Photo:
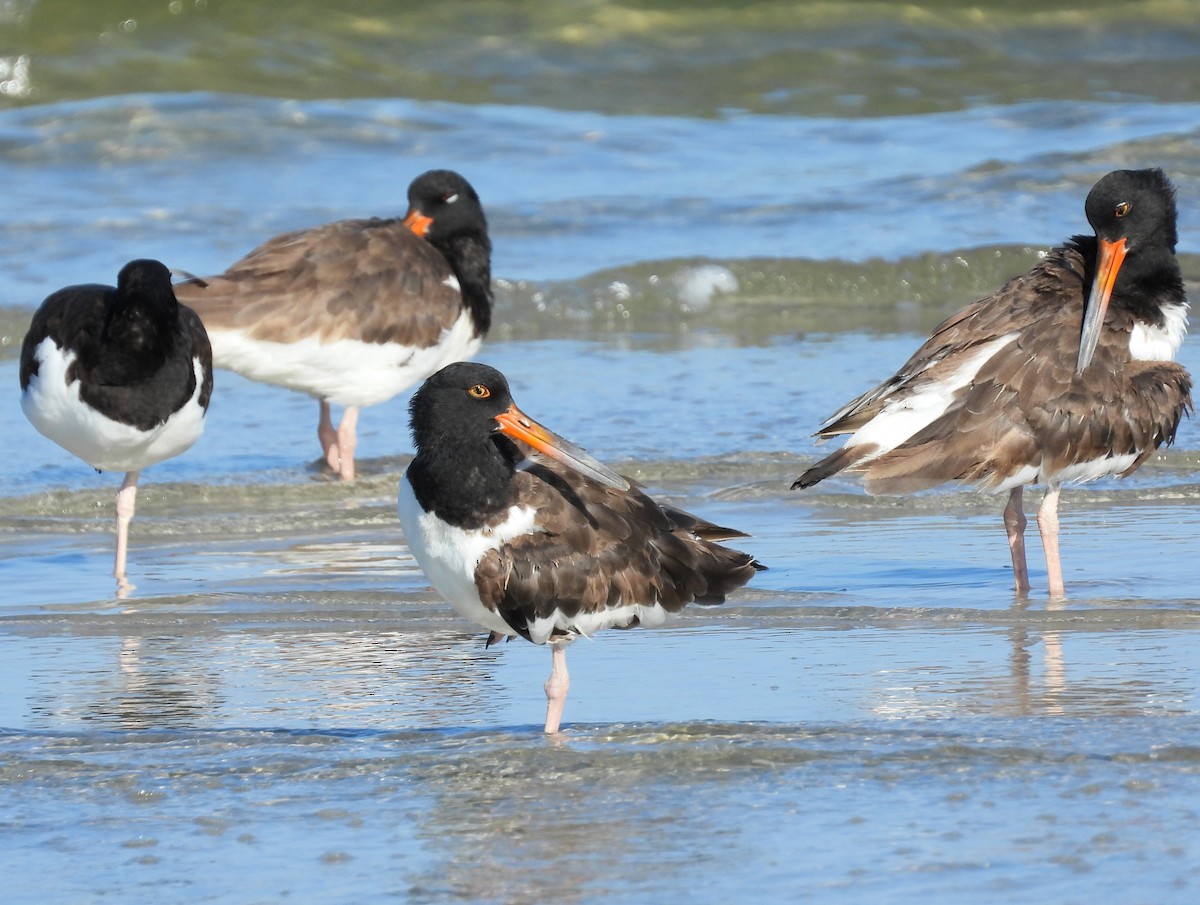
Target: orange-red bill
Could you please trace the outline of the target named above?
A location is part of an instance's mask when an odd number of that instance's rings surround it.
[[[433,219],[422,214],[415,208],[411,208],[402,223],[420,237],[424,237],[433,223]]]
[[[602,484],[621,490],[628,490],[630,485],[626,480],[582,449],[527,416],[514,404],[506,411],[494,417],[501,433],[525,443],[547,456]]]
[[[1077,374],[1082,374],[1090,362],[1096,349],[1114,284],[1127,251],[1125,237],[1114,241],[1099,239],[1096,268],[1092,289],[1086,305],[1077,363]]]

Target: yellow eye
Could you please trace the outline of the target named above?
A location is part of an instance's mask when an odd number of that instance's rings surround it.
[[[478,384],[469,388],[468,393],[473,397],[481,399],[487,398],[491,395],[489,389],[484,385]]]
[[[1121,201],[1116,207],[1114,211],[1114,217],[1121,218],[1127,215],[1131,209],[1131,204],[1126,201]]]

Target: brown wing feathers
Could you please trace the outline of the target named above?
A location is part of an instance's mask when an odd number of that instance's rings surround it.
[[[393,342],[424,347],[434,344],[461,312],[461,293],[443,282],[453,273],[439,252],[397,220],[346,220],[278,236],[251,252],[221,275],[176,286],[177,297],[199,313],[210,331],[246,329],[253,338],[290,342],[310,335],[326,343],[347,338],[376,343]]]
[[[1071,335],[1066,322],[1073,317],[1069,309],[1060,316],[1064,324],[1025,335],[987,362],[949,411],[896,449],[863,466],[869,492],[896,493],[926,488],[951,479],[996,486],[1029,464],[1050,475],[1091,460],[1138,453],[1136,461],[1124,474],[1130,473],[1161,445],[1172,441],[1183,412],[1190,410],[1190,379],[1184,367],[1172,362],[1122,362],[1122,348],[1128,344],[1128,330],[1112,329],[1097,351],[1093,365],[1110,378],[1089,381],[1085,389],[1075,377],[1070,354],[1033,345],[1060,342]]]
[[[476,570],[476,584],[485,605],[494,607],[513,628],[527,637],[530,621],[552,615],[557,610],[568,618],[631,604],[660,605],[669,612],[677,612],[689,603],[718,604],[762,567],[749,555],[717,545],[701,535],[742,536],[683,511],[659,505],[636,489],[626,492],[603,490],[555,471],[556,485],[569,482],[574,492],[549,494],[538,514],[545,532],[521,536],[486,555]],[[516,475],[523,490],[545,492],[546,484],[534,469]],[[588,519],[577,518],[582,508]]]
[[[878,448],[867,444],[840,449],[813,465],[796,484],[807,487],[846,468],[863,471],[869,492],[904,493],[952,480],[965,480],[995,487],[1030,463],[1050,473],[1105,455],[1141,454],[1134,468],[1160,444],[1170,440],[1184,411],[1190,409],[1190,381],[1184,368],[1169,362],[1128,362],[1127,349],[1133,324],[1127,312],[1110,311],[1110,324],[1091,366],[1109,379],[1082,383],[1074,374],[1078,335],[1084,303],[1085,261],[1078,247],[1057,248],[1028,273],[1010,281],[994,295],[974,303],[944,322],[896,375],[839,410],[818,435],[825,438],[858,430],[890,404],[897,405],[960,366],[976,349],[1007,334],[1019,334],[981,366],[973,380],[957,392],[946,413],[884,455],[870,459]],[[1046,299],[1054,299],[1055,310],[1045,311]]]
[[[1184,367],[1174,362],[1147,362],[1132,375],[1130,381],[1136,395],[1149,410],[1161,413],[1157,420],[1148,419],[1142,422],[1142,431],[1133,437],[1137,447],[1143,449],[1142,455],[1120,476],[1126,476],[1135,470],[1162,444],[1172,444],[1183,415],[1192,413],[1191,389],[1192,385],[1189,373]],[[1138,425],[1130,419],[1131,425]]]

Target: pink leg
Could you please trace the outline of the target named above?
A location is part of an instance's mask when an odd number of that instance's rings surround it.
[[[355,476],[354,455],[356,447],[356,427],[359,411],[357,406],[346,406],[341,421],[337,430],[337,447],[340,463],[336,468],[343,480],[352,480]]]
[[[556,734],[559,730],[561,718],[570,682],[565,659],[565,644],[552,644],[552,672],[544,687],[547,698],[547,714],[544,730],[545,734]]]
[[[1017,596],[1026,596],[1030,588],[1025,550],[1024,536],[1027,520],[1023,510],[1023,487],[1017,486],[1011,491],[1008,503],[1002,515],[1008,538],[1013,567],[1015,592]]]
[[[135,511],[137,487],[140,470],[127,472],[116,498],[116,511],[117,539],[114,572],[114,576],[120,580],[125,579],[128,529]]]
[[[326,460],[333,470],[338,471],[340,467],[340,454],[337,447],[338,435],[332,424],[330,406],[327,401],[321,400],[319,404],[320,408],[318,431],[318,437]]]
[[[1044,549],[1048,572],[1048,586],[1049,596],[1053,598],[1063,598],[1065,593],[1059,550],[1058,534],[1059,528],[1058,508],[1060,492],[1060,486],[1052,485],[1047,488],[1042,504],[1039,509],[1037,519]]]

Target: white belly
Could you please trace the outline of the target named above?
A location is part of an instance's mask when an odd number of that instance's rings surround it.
[[[393,343],[370,343],[348,339],[325,343],[311,337],[290,344],[253,339],[243,330],[210,330],[214,364],[218,367],[236,372],[250,379],[303,392],[338,405],[370,406],[388,400],[449,363],[469,358],[477,352],[482,340],[476,335],[470,315],[465,310],[450,330],[444,332],[438,343],[425,349]]]
[[[164,422],[146,431],[108,418],[81,400],[79,380],[67,383],[66,374],[76,357],[72,351],[64,355],[55,342],[47,336],[35,350],[38,372],[22,395],[22,409],[29,420],[38,431],[98,470],[126,472],[141,469],[180,454],[192,446],[202,433],[205,411],[199,402],[203,381],[203,371],[199,359],[193,361],[196,389],[187,403]]]
[[[514,630],[498,614],[482,605],[475,582],[475,568],[486,553],[505,544],[513,538],[537,530],[536,511],[528,508],[511,507],[508,519],[493,529],[467,530],[448,525],[432,513],[426,512],[420,506],[405,475],[400,482],[397,508],[406,543],[434,589],[465,618],[489,630],[514,635]]]
[[[639,626],[649,628],[659,626],[666,620],[667,612],[663,607],[655,602],[621,604],[604,608],[595,612],[581,612],[569,617],[557,608],[548,615],[531,621],[529,625],[530,639],[536,643],[542,644],[562,639],[565,633],[565,640],[571,640],[580,635],[588,637],[603,629],[615,627],[627,627],[636,620]]]
[[[1137,458],[1137,453],[1113,455],[1071,464],[1057,472],[1045,472],[1040,465],[1028,465],[1017,471],[1007,480],[993,487],[986,488],[990,492],[1007,492],[1018,486],[1033,483],[1040,483],[1050,486],[1084,483],[1103,477],[1121,474],[1129,468]]]

